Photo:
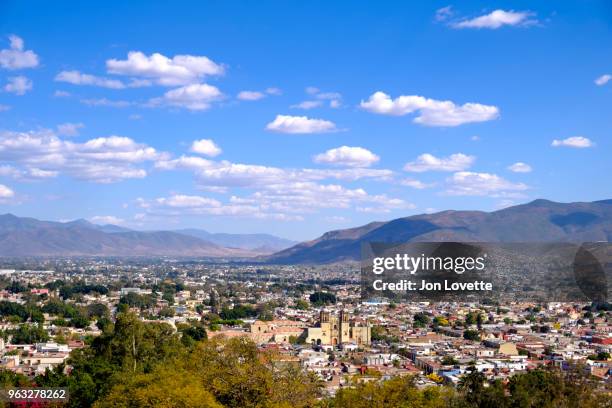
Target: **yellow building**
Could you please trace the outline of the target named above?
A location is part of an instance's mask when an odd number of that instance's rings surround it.
[[[343,310],[337,315],[333,315],[328,311],[320,311],[320,320],[318,326],[307,329],[307,336],[306,343],[317,345],[340,345],[345,344],[368,345],[371,343],[371,326],[367,323],[359,323],[350,319],[348,313]]]

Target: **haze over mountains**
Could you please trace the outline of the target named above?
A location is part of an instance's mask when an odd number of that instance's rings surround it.
[[[113,225],[97,225],[84,220],[62,223],[18,217],[11,214],[0,215],[0,256],[188,256],[238,258],[255,257],[259,261],[274,263],[326,263],[359,259],[362,242],[468,241],[492,242],[569,241],[612,241],[612,200],[571,203],[558,203],[546,200],[536,200],[529,203],[492,212],[474,211],[445,211],[433,214],[425,214],[395,219],[387,222],[373,222],[359,227],[327,232],[317,239],[290,246],[294,242],[266,234],[218,234],[196,229],[188,229],[173,231],[136,231]]]
[[[474,211],[444,211],[439,213],[418,215],[392,220],[388,222],[376,222],[355,228],[328,232],[317,239],[299,244],[270,256],[266,260],[272,263],[326,263],[350,260],[359,260],[362,242],[392,242],[460,241],[483,242],[529,242],[560,241],[583,242],[608,241],[612,240],[612,200],[606,200],[593,202],[559,203],[540,199],[527,204],[515,206],[492,212]]]
[[[0,256],[155,256],[191,256],[214,257],[252,257],[263,254],[268,254],[291,245],[293,242],[272,236],[255,234],[243,236],[239,234],[220,234],[221,238],[202,230],[191,230],[183,233],[171,231],[136,231],[114,225],[97,225],[81,219],[65,223],[39,220],[32,218],[18,217],[11,214],[0,215]],[[247,238],[249,245],[241,245]],[[210,235],[210,240],[201,238]],[[202,237],[193,236],[197,233]]]
[[[267,234],[241,234],[219,233],[213,233],[200,229],[183,229],[173,231],[175,232],[191,236],[205,240],[220,246],[245,249],[251,250],[263,253],[272,253],[295,245],[297,242]]]

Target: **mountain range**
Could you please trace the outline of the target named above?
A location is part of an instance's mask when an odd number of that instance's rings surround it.
[[[167,256],[191,256],[241,258],[269,254],[295,243],[272,235],[260,234],[241,235],[235,234],[212,234],[202,230],[170,231],[136,231],[110,224],[98,225],[82,219],[68,222],[43,221],[32,218],[20,217],[10,214],[0,215],[0,256]]]
[[[467,241],[476,242],[549,242],[553,241],[582,242],[612,241],[612,200],[589,202],[561,203],[540,199],[526,204],[510,207],[493,212],[475,211],[446,211],[430,214],[424,214],[395,219],[387,222],[373,222],[359,227],[328,232],[314,240],[301,243],[265,258],[267,262],[292,264],[303,263],[327,263],[360,259],[361,243],[366,242],[378,242],[389,243],[412,242]]]
[[[182,229],[173,231],[175,232],[199,238],[213,243],[220,246],[232,248],[239,248],[254,251],[261,253],[273,253],[297,244],[297,242],[275,236],[268,234],[241,234],[219,233],[213,233],[200,229]]]
[[[589,202],[561,203],[540,199],[528,203],[491,212],[477,211],[448,211],[404,217],[385,222],[374,222],[354,228],[331,231],[316,239],[291,246],[294,242],[266,234],[235,234],[213,233],[197,229],[185,229],[173,231],[137,231],[114,225],[97,225],[81,219],[69,222],[54,222],[20,217],[10,214],[0,215],[0,256],[189,256],[239,258],[252,258],[259,262],[292,264],[307,263],[328,263],[359,259],[362,242],[384,242],[388,243],[438,241],[507,242],[547,242],[566,241],[577,242],[612,241],[612,200]]]

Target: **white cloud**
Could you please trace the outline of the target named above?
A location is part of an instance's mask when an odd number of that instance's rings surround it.
[[[59,176],[57,171],[42,170],[34,167],[32,167],[21,169],[8,165],[2,165],[0,168],[0,176],[9,177],[17,180],[24,181],[37,181],[43,179],[53,178]]]
[[[308,100],[306,101],[300,102],[299,104],[291,105],[290,108],[302,109],[307,110],[315,108],[322,106],[323,102],[319,100],[314,101]]]
[[[532,167],[529,165],[525,163],[521,162],[516,162],[508,167],[509,170],[513,172],[520,173],[528,173],[532,171]]]
[[[165,170],[185,169],[197,171],[204,169],[213,167],[215,162],[200,157],[190,156],[182,156],[176,159],[162,160],[155,163],[155,166],[160,169]]]
[[[524,26],[536,24],[537,20],[529,18],[534,14],[527,11],[516,12],[514,11],[507,11],[498,9],[488,14],[473,18],[464,20],[451,24],[452,27],[457,28],[478,28],[497,29],[503,26]]]
[[[65,123],[57,126],[57,132],[59,135],[68,136],[78,136],[79,134],[79,130],[84,127],[84,123]]]
[[[594,146],[594,143],[589,139],[585,137],[581,136],[576,136],[570,137],[562,140],[554,139],[551,145],[554,147],[561,147],[582,148],[588,148]]]
[[[250,101],[254,101],[262,99],[266,97],[266,94],[263,93],[258,91],[241,91],[237,96],[238,100]]]
[[[15,194],[13,190],[6,186],[7,185],[0,184],[0,199],[5,199],[14,197]]]
[[[90,106],[100,106],[107,107],[124,108],[133,105],[133,103],[128,101],[122,100],[110,100],[106,98],[100,98],[96,99],[84,99],[80,100],[81,103]]]
[[[119,80],[96,76],[88,74],[84,74],[76,70],[70,71],[63,71],[56,75],[54,80],[58,82],[64,82],[76,85],[86,85],[95,86],[113,89],[122,89],[127,88],[125,84]]]
[[[522,183],[516,183],[508,181],[497,175],[488,173],[481,173],[462,171],[453,174],[450,178],[447,179],[448,187],[445,193],[449,195],[468,196],[481,196],[504,197],[510,197],[519,195],[530,187]]]
[[[26,179],[41,179],[54,178],[58,176],[60,172],[56,171],[48,170],[44,170],[36,168],[28,168],[27,171],[26,175]]]
[[[220,207],[221,203],[217,200],[205,197],[200,196],[178,195],[174,195],[167,198],[156,198],[156,204],[169,207],[178,208],[208,207]]]
[[[460,171],[469,168],[474,162],[476,158],[473,156],[467,155],[460,153],[453,154],[447,157],[436,157],[429,153],[425,153],[417,157],[415,161],[407,163],[404,167],[405,171],[415,172],[438,171]]]
[[[331,149],[314,157],[314,162],[343,166],[354,167],[367,167],[379,161],[380,157],[365,148],[359,147],[342,146],[337,148]]]
[[[0,112],[4,112],[10,110],[11,108],[10,106],[6,105],[0,104]]]
[[[155,167],[161,170],[189,170],[194,173],[198,188],[210,191],[226,193],[231,189],[250,189],[255,191],[247,196],[233,196],[228,203],[222,203],[221,207],[207,205],[187,208],[190,214],[226,215],[285,220],[325,208],[358,208],[379,212],[387,212],[397,209],[413,207],[410,203],[384,195],[370,195],[360,188],[351,189],[337,184],[319,184],[323,180],[332,179],[346,181],[365,179],[384,181],[390,181],[393,175],[393,171],[382,169],[370,169],[361,167],[337,169],[296,169],[208,160],[200,157],[181,156],[175,159],[158,160]],[[151,212],[176,213],[176,208],[171,209],[165,200],[141,202],[142,208],[150,208]],[[161,202],[165,204],[162,209]]]
[[[191,151],[197,153],[208,156],[213,157],[219,155],[222,151],[214,142],[213,140],[209,139],[200,139],[202,140],[197,140],[192,143],[191,147]]]
[[[126,60],[110,59],[106,61],[106,66],[109,73],[134,77],[139,77],[150,78],[160,85],[169,86],[187,85],[199,82],[203,78],[207,76],[218,76],[224,74],[224,67],[216,63],[205,56],[179,55],[170,58],[158,53],[154,53],[148,56],[141,52],[137,51],[129,52]]]
[[[321,92],[316,94],[316,98],[318,99],[325,100],[338,100],[342,99],[342,95],[340,93],[334,92]]]
[[[602,75],[595,80],[594,83],[599,86],[602,86],[606,84],[612,79],[612,75],[608,74],[603,74],[605,75]]]
[[[217,87],[206,84],[191,84],[182,87],[167,91],[162,98],[155,98],[150,100],[149,103],[152,106],[166,105],[173,106],[195,111],[200,111],[209,109],[212,102],[222,99],[223,95]]]
[[[272,95],[277,96],[282,95],[282,90],[276,87],[268,87],[270,88],[266,88],[265,92],[270,95]]]
[[[226,161],[215,161],[193,156],[182,156],[176,159],[156,161],[155,167],[162,170],[178,170],[183,169],[193,171],[200,186],[207,187],[239,187],[258,188],[268,185],[280,185],[306,181],[316,181],[330,179],[353,181],[364,179],[371,179],[381,181],[389,181],[393,175],[392,170],[380,169],[354,168],[336,169],[300,169],[282,168],[250,164],[233,163]]]
[[[33,84],[31,80],[30,80],[24,76],[18,76],[14,77],[9,77],[8,82],[4,87],[5,92],[13,93],[20,96],[31,90],[33,88]]]
[[[115,216],[110,215],[106,215],[104,216],[94,216],[89,219],[92,223],[104,225],[106,224],[119,225],[125,223],[125,220]]]
[[[149,200],[140,199],[137,204],[151,214],[178,215],[182,214],[232,216],[284,220],[299,220],[303,219],[302,215],[316,212],[322,209],[346,209],[355,207],[359,211],[386,212],[399,209],[414,208],[412,204],[408,203],[403,200],[382,195],[371,195],[361,188],[351,189],[335,184],[319,184],[311,182],[296,182],[283,185],[272,185],[262,186],[262,189],[244,197],[231,196],[228,202],[224,202],[200,196],[185,196],[177,195]]]
[[[15,70],[27,68],[33,68],[39,65],[39,60],[37,55],[31,50],[24,50],[24,41],[19,37],[15,35],[9,36],[10,44],[10,48],[0,50],[0,67],[11,70]]]
[[[146,176],[146,170],[136,165],[149,161],[163,160],[165,155],[146,145],[138,143],[127,137],[117,136],[102,137],[90,140],[84,143],[76,143],[61,139],[53,132],[48,130],[42,130],[33,132],[0,132],[0,160],[21,167],[16,170],[25,178],[37,178],[54,177],[61,173],[65,173],[75,178],[102,183],[109,183],[131,178],[142,178]]]
[[[452,17],[454,13],[452,9],[452,6],[447,6],[436,10],[435,19],[436,21],[440,22],[445,21]]]
[[[266,130],[282,133],[297,134],[324,133],[337,131],[336,125],[330,121],[319,119],[312,119],[304,116],[277,115],[273,122],[267,123]]]
[[[56,90],[53,95],[54,97],[58,97],[60,98],[65,97],[69,97],[72,95],[68,92],[60,90]]]
[[[342,94],[335,92],[322,92],[319,88],[313,87],[307,87],[305,91],[309,95],[317,99],[315,100],[307,100],[295,105],[291,105],[290,108],[294,108],[307,110],[323,106],[324,101],[329,101],[328,106],[335,109],[341,107]]]
[[[361,101],[360,107],[372,113],[395,116],[403,116],[412,113],[417,112],[417,116],[414,120],[415,123],[430,126],[446,126],[451,127],[469,123],[489,121],[499,117],[499,110],[496,106],[486,105],[475,103],[466,103],[460,106],[450,101],[442,101],[431,99],[416,95],[403,95],[393,99],[388,95],[379,91],[370,96],[367,101]]]
[[[429,184],[424,183],[421,181],[413,179],[404,179],[400,181],[401,185],[409,187],[416,189],[423,189],[431,187],[431,185]]]

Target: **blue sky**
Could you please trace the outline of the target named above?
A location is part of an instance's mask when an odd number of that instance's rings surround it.
[[[191,2],[178,7],[167,2],[126,2],[104,7],[88,3],[0,2],[0,211],[52,220],[84,218],[100,223],[111,222],[138,229],[197,227],[219,232],[268,232],[294,239],[311,239],[325,231],[419,213],[451,209],[493,210],[539,198],[561,201],[587,201],[612,198],[609,186],[612,116],[612,6],[606,1],[544,2],[266,2]]]

